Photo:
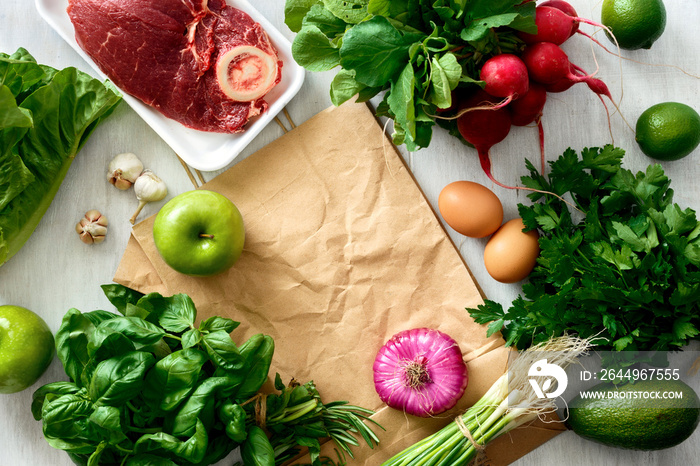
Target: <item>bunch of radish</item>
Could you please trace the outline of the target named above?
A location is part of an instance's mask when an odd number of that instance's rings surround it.
[[[508,54],[496,55],[485,62],[480,71],[480,78],[484,83],[484,87],[460,102],[457,120],[457,127],[462,137],[476,148],[484,171],[491,181],[502,187],[512,189],[528,189],[508,186],[496,181],[491,173],[491,166],[489,154],[491,147],[506,138],[512,126],[537,125],[539,131],[542,173],[545,168],[544,145],[544,133],[541,120],[548,93],[563,92],[578,83],[585,83],[599,98],[606,97],[614,104],[611,94],[604,82],[572,63],[560,45],[577,33],[590,37],[579,30],[579,24],[583,23],[605,28],[605,26],[577,16],[575,9],[568,3],[562,0],[548,0],[537,6],[535,19],[537,34],[519,33],[520,37],[526,45],[520,55]]]

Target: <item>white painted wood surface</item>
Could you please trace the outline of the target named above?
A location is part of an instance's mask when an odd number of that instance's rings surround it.
[[[128,220],[137,203],[132,192],[119,192],[103,180],[108,161],[118,152],[133,151],[169,184],[169,198],[193,187],[172,151],[124,104],[94,134],[74,162],[61,189],[38,228],[20,253],[0,268],[0,304],[23,305],[41,314],[55,332],[64,313],[73,306],[85,311],[111,308],[98,286],[111,281],[131,231]],[[594,52],[604,78],[616,99],[621,97],[620,67],[624,76],[624,96],[620,110],[630,124],[650,105],[664,101],[682,101],[700,110],[700,81],[670,67],[655,67],[619,61],[577,35],[564,46],[571,59],[589,71],[595,69]],[[32,391],[42,384],[65,378],[57,359],[33,388],[13,395],[0,395],[0,466],[71,465],[65,453],[53,449],[43,440],[40,423],[33,420],[29,408]],[[700,463],[700,435],[696,432],[688,441],[673,449],[656,452],[632,452],[598,446],[567,432],[518,461],[517,465],[687,465]],[[517,215],[517,202],[527,202],[523,194],[494,187],[481,172],[475,152],[438,129],[430,148],[411,154],[403,153],[430,202],[436,207],[439,191],[452,180],[469,179],[492,187],[504,203],[506,220]],[[545,111],[546,150],[550,160],[569,147],[579,149],[611,142],[602,103],[582,84],[549,99]],[[0,3],[0,52],[11,53],[21,46],[29,50],[39,61],[56,67],[75,66],[88,72],[92,69],[41,19],[30,0],[5,0]],[[675,65],[699,76],[700,6],[696,0],[667,0],[668,22],[666,31],[650,51],[628,52],[623,55],[644,62]],[[538,158],[537,134],[533,128],[514,128],[506,140],[492,149],[494,175],[503,182],[515,185],[523,171],[523,158]],[[700,210],[700,149],[682,161],[662,164],[673,181],[677,203]],[[481,263],[484,240],[465,239],[452,232],[452,236],[487,296],[507,305],[518,293],[519,285],[500,285],[486,274]],[[287,107],[297,124],[331,105],[327,89],[334,73],[308,73],[303,88]],[[91,247],[79,242],[73,226],[87,209],[100,209],[110,220],[107,242]],[[637,171],[651,162],[638,149],[632,132],[617,113],[612,118],[615,143],[627,150],[625,165]],[[294,35],[284,26],[283,0],[261,0],[254,6],[291,40]],[[283,134],[279,125],[269,125],[244,152],[241,159]],[[570,0],[581,16],[599,20],[600,2],[595,0]],[[162,202],[146,206],[141,218],[156,213]],[[207,180],[218,173],[204,173]],[[596,35],[607,44],[602,32]],[[589,33],[595,29],[582,26]]]

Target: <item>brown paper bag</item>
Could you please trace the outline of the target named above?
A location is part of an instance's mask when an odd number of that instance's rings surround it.
[[[456,414],[478,400],[505,369],[508,351],[499,335],[486,338],[485,328],[474,323],[464,308],[479,305],[483,299],[467,267],[401,158],[367,105],[351,103],[322,112],[202,186],[229,197],[241,211],[246,225],[246,241],[243,255],[233,268],[217,277],[195,278],[174,272],[161,259],[152,241],[152,217],[136,225],[114,280],[142,292],[187,293],[193,298],[201,319],[218,314],[243,322],[233,335],[242,340],[260,332],[273,336],[276,346],[271,373],[279,372],[285,382],[293,377],[302,382],[313,380],[325,401],[342,400],[378,411],[374,417],[387,431],[378,431],[381,443],[377,448],[357,447],[354,464],[375,465],[451,421]],[[374,390],[371,366],[378,350],[395,332],[416,327],[435,327],[457,340],[469,366],[469,387],[457,407],[449,412],[429,420],[411,417],[383,405]],[[485,453],[491,464],[508,464],[563,430],[559,423],[521,429],[496,441]]]

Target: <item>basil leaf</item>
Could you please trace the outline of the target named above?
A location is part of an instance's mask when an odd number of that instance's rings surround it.
[[[239,369],[243,362],[243,358],[238,348],[232,340],[228,332],[224,330],[219,330],[203,335],[202,343],[210,359],[216,366],[226,370],[232,370]]]
[[[101,286],[104,293],[107,298],[116,308],[122,315],[126,315],[126,309],[128,304],[135,304],[145,295],[137,291],[122,285],[116,284],[106,284]]]
[[[237,399],[248,399],[256,394],[267,379],[274,351],[274,340],[269,336],[258,334],[253,336],[240,346],[239,351],[244,360],[242,371],[243,382],[233,394]]]
[[[231,375],[218,377],[212,377],[202,380],[185,402],[179,409],[168,426],[168,431],[178,437],[187,437],[194,434],[197,422],[202,421],[207,428],[214,421],[215,409],[214,399],[219,398],[227,398],[235,391],[242,381],[242,378]]]
[[[243,462],[246,466],[275,466],[275,455],[274,450],[265,432],[259,426],[252,426],[247,433],[247,437],[241,448],[241,455]]]
[[[199,463],[203,458],[206,452],[208,436],[205,427],[201,421],[197,419],[195,430],[191,437],[184,441],[172,435],[162,432],[142,435],[134,444],[134,453],[138,454],[147,453],[154,453],[161,455],[169,453],[178,457],[191,463]]]
[[[81,375],[91,358],[88,349],[88,345],[89,341],[88,336],[93,334],[95,327],[90,320],[83,315],[79,310],[72,308],[64,316],[61,324],[56,333],[55,338],[57,355],[63,366],[64,370],[71,379],[81,387]]]
[[[93,339],[88,343],[87,350],[91,358],[100,361],[124,354],[136,350],[134,343],[125,335],[112,328],[103,326],[97,328],[93,334]]]
[[[127,303],[123,313],[122,314],[127,317],[137,317],[152,323],[157,323],[157,317],[153,317],[150,312],[142,307],[138,306],[137,304]]]
[[[194,322],[196,318],[196,308],[191,298],[185,294],[178,294],[168,297],[164,297],[158,293],[151,293],[143,297],[138,301],[137,305],[150,313],[148,319],[151,323],[155,319],[165,330],[176,333],[180,333],[194,326]]]
[[[92,414],[90,415],[89,420],[104,439],[113,444],[118,444],[127,438],[122,427],[121,420],[122,413],[118,408],[111,406],[98,406]]]
[[[97,446],[94,452],[89,457],[87,462],[87,466],[98,466],[108,444],[104,441],[101,441]]]
[[[88,397],[97,405],[118,406],[139,394],[143,386],[145,374],[155,363],[155,358],[149,353],[134,351],[121,356],[112,358],[99,363],[94,372],[88,390]]]
[[[184,401],[195,388],[204,364],[208,359],[205,353],[196,349],[190,348],[173,352],[156,363],[155,367],[147,373],[142,394],[143,398],[155,409],[165,412],[171,411]]]
[[[240,405],[227,400],[219,407],[219,417],[226,426],[226,435],[237,443],[242,443],[245,439],[247,435],[246,428],[246,420],[247,416],[244,408]]]
[[[83,313],[83,316],[89,320],[94,326],[98,326],[98,325],[106,320],[113,319],[119,315],[107,311],[97,310],[96,311],[86,312]]]
[[[134,456],[133,456],[128,459],[125,466],[178,466],[178,464],[169,459],[163,457],[150,454],[139,454]]]
[[[78,393],[80,389],[77,385],[71,382],[54,382],[45,385],[36,390],[33,394],[31,406],[31,411],[35,420],[41,420],[42,416],[42,409],[47,396],[51,395],[55,397],[63,395]]]
[[[219,330],[223,330],[227,333],[233,332],[240,324],[240,322],[237,322],[231,319],[218,316],[213,316],[201,322],[199,328],[203,332],[210,332]]]
[[[159,316],[159,322],[162,327],[168,331],[175,332],[182,332],[193,327],[196,316],[196,308],[191,298],[185,294],[177,294],[165,299],[168,305],[165,309]]]
[[[183,348],[186,349],[193,347],[199,344],[202,340],[202,332],[198,329],[190,329],[183,334],[181,338],[181,343]]]
[[[116,318],[104,321],[97,327],[106,331],[112,330],[121,333],[130,339],[136,345],[144,346],[153,344],[159,341],[167,333],[159,327],[147,321],[137,317],[116,317]]]
[[[93,404],[88,400],[75,394],[66,394],[50,401],[49,403],[45,403],[42,412],[44,435],[52,446],[64,442],[68,445],[67,450],[79,453],[91,453],[98,442],[93,442],[93,431],[89,421],[90,416],[94,410]]]

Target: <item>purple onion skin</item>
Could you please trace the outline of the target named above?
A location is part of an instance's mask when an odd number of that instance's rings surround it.
[[[443,412],[453,407],[462,396],[468,384],[468,370],[460,349],[456,341],[444,333],[434,329],[424,328],[418,328],[398,332],[379,350],[373,365],[375,388],[381,400],[389,406],[419,417],[429,417]]]

